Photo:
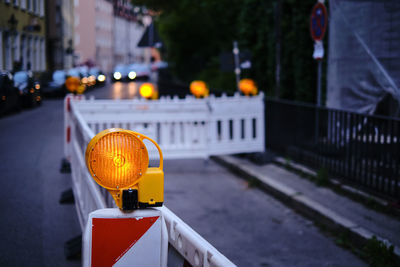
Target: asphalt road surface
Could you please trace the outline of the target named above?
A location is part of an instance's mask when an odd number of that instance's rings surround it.
[[[165,205],[174,212],[238,266],[362,266],[366,265],[350,252],[337,246],[332,238],[324,235],[311,222],[290,210],[282,204],[258,189],[250,187],[245,181],[237,177],[212,161],[183,159],[165,162]],[[2,217],[0,221],[1,236],[0,243],[0,266],[80,266],[80,261],[67,261],[64,257],[64,242],[80,234],[80,229],[75,210],[73,205],[62,205],[58,203],[61,192],[71,187],[70,174],[59,174],[60,161],[63,156],[63,113],[62,100],[45,100],[41,107],[5,117],[0,119],[0,186],[2,190],[0,197],[0,205]],[[115,83],[86,93],[97,98],[131,98],[137,94],[139,85],[135,83]]]

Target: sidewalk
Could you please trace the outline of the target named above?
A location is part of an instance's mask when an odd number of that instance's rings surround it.
[[[332,231],[343,233],[347,232],[353,244],[359,247],[363,247],[368,240],[375,236],[387,244],[393,244],[395,253],[400,259],[400,221],[392,217],[369,209],[363,205],[337,193],[330,189],[325,187],[319,187],[314,183],[291,172],[276,164],[272,163],[261,166],[254,164],[246,159],[230,156],[222,156],[213,158],[218,162],[227,167],[237,174],[247,179],[255,180],[259,186],[298,212],[308,217],[318,224]]]

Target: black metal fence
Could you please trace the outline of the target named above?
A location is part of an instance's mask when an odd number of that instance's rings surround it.
[[[400,200],[400,120],[395,118],[368,115],[345,111],[317,107],[312,105],[280,100],[266,99],[266,142],[267,148],[277,151],[295,160],[303,163],[317,170],[323,168],[327,169],[330,174],[365,190],[392,200]]]

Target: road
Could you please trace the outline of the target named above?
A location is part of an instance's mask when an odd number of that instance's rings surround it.
[[[308,220],[295,213],[273,198],[253,187],[212,161],[185,159],[165,162],[165,205],[174,212],[238,266],[362,266],[366,265],[350,252],[335,245],[334,240],[322,233]],[[2,218],[0,222],[1,235],[0,248],[1,253],[0,266],[80,266],[80,261],[68,261],[64,259],[63,245],[65,241],[80,234],[80,228],[73,205],[60,205],[58,202],[61,192],[71,187],[70,174],[59,174],[60,161],[63,156],[63,126],[62,99],[44,101],[41,107],[5,117],[0,119],[0,158],[1,188],[0,203]],[[86,95],[93,95],[97,98],[130,98],[137,94],[139,85],[135,83],[118,83],[89,91]]]

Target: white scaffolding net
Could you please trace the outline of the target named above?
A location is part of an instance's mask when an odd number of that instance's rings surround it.
[[[400,96],[400,0],[329,0],[330,15],[329,28],[329,47],[327,101],[327,107],[354,111],[363,113],[399,116]]]

